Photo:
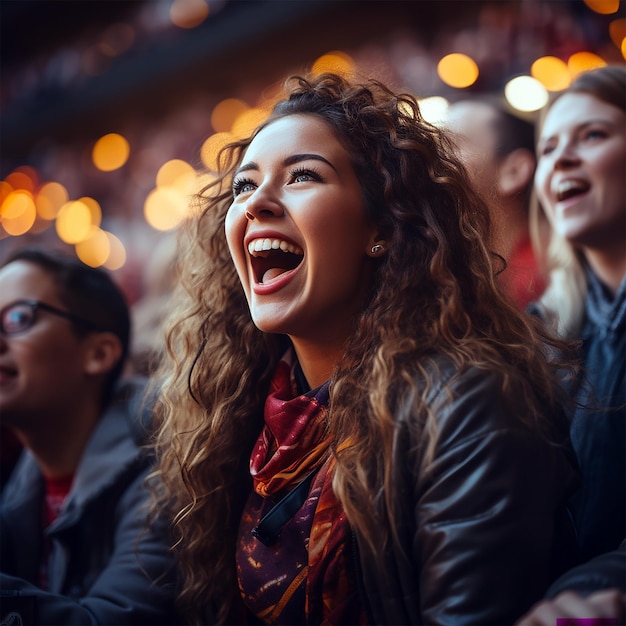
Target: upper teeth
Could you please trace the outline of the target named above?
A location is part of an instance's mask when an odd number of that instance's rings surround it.
[[[264,239],[255,239],[249,242],[248,246],[248,250],[251,255],[260,252],[274,250],[279,250],[299,255],[303,255],[303,250],[299,247],[283,240],[266,238]]]
[[[584,188],[581,182],[569,180],[568,181],[564,181],[560,183],[557,187],[557,195],[561,196],[566,193],[570,191]]]

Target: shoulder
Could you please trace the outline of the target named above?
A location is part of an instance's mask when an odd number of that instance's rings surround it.
[[[521,382],[511,378],[505,381],[504,373],[494,368],[471,366],[460,368],[447,356],[438,356],[429,360],[424,369],[423,381],[416,388],[426,389],[424,397],[426,409],[430,419],[435,421],[437,430],[449,440],[454,441],[470,436],[479,436],[501,430],[516,430],[525,431],[529,429],[524,424],[524,404],[521,400]],[[405,419],[410,419],[414,407],[406,406],[405,411]]]

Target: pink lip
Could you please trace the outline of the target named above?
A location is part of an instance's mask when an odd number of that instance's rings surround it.
[[[292,279],[301,267],[300,265],[292,270],[290,270],[285,272],[276,277],[276,278],[265,283],[257,283],[256,280],[253,284],[253,292],[257,295],[268,295],[276,292],[285,287]]]
[[[583,200],[589,196],[591,189],[571,197],[564,200],[556,200],[556,205],[561,208],[564,212],[579,204]]]

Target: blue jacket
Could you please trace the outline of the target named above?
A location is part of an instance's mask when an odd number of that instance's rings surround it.
[[[585,407],[575,410],[571,425],[571,439],[580,467],[582,479],[581,486],[572,499],[571,504],[577,527],[582,560],[587,560],[607,551],[617,549],[626,535],[626,301],[626,281],[623,282],[614,299],[610,297],[592,271],[587,271],[588,288],[583,328],[581,334],[586,381],[575,396]]]
[[[58,517],[45,532],[51,543],[48,592],[37,587],[42,549],[41,525],[44,484],[37,464],[29,451],[24,452],[3,492],[0,511],[1,567],[0,581],[2,624],[12,612],[21,615],[23,624],[51,625],[116,624],[180,624],[174,609],[175,589],[173,567],[167,531],[146,525],[146,507],[149,497],[143,482],[152,464],[141,447],[144,436],[140,418],[144,386],[128,381],[123,385],[114,402],[103,414],[87,445],[70,492]]]

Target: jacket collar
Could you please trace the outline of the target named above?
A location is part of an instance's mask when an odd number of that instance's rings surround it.
[[[587,266],[586,270],[588,289],[586,303],[586,319],[584,335],[599,334],[603,336],[616,334],[623,329],[626,319],[626,279],[623,280],[614,298],[612,298],[595,274]]]

